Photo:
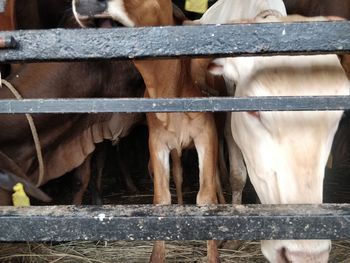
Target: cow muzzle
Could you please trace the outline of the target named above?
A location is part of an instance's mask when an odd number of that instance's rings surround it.
[[[112,18],[108,11],[108,0],[72,0],[73,12],[76,20],[82,27],[97,28],[106,28],[119,27],[123,27],[124,25]]]
[[[100,15],[104,13],[107,10],[108,6],[107,0],[73,0],[73,9],[74,11],[78,16],[90,18],[88,17],[95,17],[96,15]]]
[[[289,263],[293,262],[304,263],[324,263],[328,262],[329,254],[331,246],[331,242],[328,240],[278,240],[274,241],[261,241],[261,248],[264,255],[270,262],[275,263]]]

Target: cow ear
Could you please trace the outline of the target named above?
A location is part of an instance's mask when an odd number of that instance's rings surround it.
[[[207,68],[208,72],[215,76],[222,76],[224,72],[224,65],[221,59],[216,59],[209,63],[209,64]]]

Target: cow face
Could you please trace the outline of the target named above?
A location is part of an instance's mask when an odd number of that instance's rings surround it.
[[[84,27],[89,27],[93,26],[98,27],[102,27],[125,26],[129,27],[140,26],[151,26],[172,24],[172,20],[168,20],[172,17],[172,2],[169,0],[72,0],[73,7],[73,11],[78,22]]]
[[[342,114],[341,111],[320,111],[316,112],[244,112],[232,113],[232,131],[234,139],[242,151],[250,178],[262,203],[267,204],[313,204],[322,203],[322,198],[324,171],[335,133]],[[215,66],[211,68],[214,73],[218,74],[222,73],[229,83],[233,83],[236,87],[236,97],[269,96],[296,96],[349,95],[349,84],[336,55],[327,56],[271,57],[259,57],[218,59]],[[265,256],[272,262],[327,262],[330,245],[330,241],[319,241],[262,241],[262,250]]]

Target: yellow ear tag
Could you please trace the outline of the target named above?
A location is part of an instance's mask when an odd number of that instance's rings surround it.
[[[19,207],[30,206],[30,201],[24,190],[23,185],[24,184],[18,183],[13,187],[14,192],[12,195],[13,206],[15,207]]]
[[[208,0],[186,0],[185,5],[185,10],[188,11],[202,14],[206,12],[208,8]]]

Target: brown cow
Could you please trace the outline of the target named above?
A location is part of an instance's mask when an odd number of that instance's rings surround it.
[[[101,97],[130,97],[141,96],[143,89],[142,78],[129,62],[80,62],[78,63],[55,63],[29,64],[21,66],[18,71],[10,73],[12,74],[6,79],[14,85],[24,98],[78,98]],[[71,170],[80,166],[95,148],[94,144],[100,142],[104,139],[114,139],[125,136],[129,129],[141,119],[139,114],[117,114],[97,114],[93,115],[83,114],[48,115],[40,114],[33,116],[39,135],[42,151],[44,155],[45,173],[43,184],[52,179],[61,176]],[[0,133],[0,148],[3,154],[16,163],[26,175],[36,182],[38,173],[37,160],[32,137],[27,121],[23,115],[0,115],[0,129],[5,132]],[[0,98],[13,98],[12,94],[6,89],[1,89]],[[9,171],[16,174],[15,170]]]
[[[154,175],[154,204],[169,205],[171,201],[169,186],[169,155],[174,149],[180,157],[183,148],[189,147],[194,144],[198,153],[200,176],[200,187],[197,197],[197,203],[201,205],[217,203],[216,190],[216,180],[217,150],[218,144],[214,118],[211,113],[149,113],[147,117],[149,129],[149,147]],[[129,0],[121,1],[117,0],[107,1],[88,0],[84,1],[73,1],[73,9],[79,22],[84,26],[94,23],[101,24],[112,23],[108,18],[130,27],[137,26],[158,26],[175,25],[171,0]],[[197,97],[203,96],[198,86],[193,82],[191,74],[191,59],[166,59],[162,60],[134,61],[146,84],[146,97],[156,98]],[[151,259],[152,262],[165,262],[165,242],[157,241],[154,246]],[[218,262],[218,253],[215,241],[208,241],[208,262]],[[104,21],[90,20],[89,18],[96,15],[105,15]]]
[[[111,114],[77,115],[35,115],[34,120],[37,127],[45,164],[45,177],[43,183],[60,176],[77,167],[75,175],[80,182],[80,190],[74,195],[73,204],[80,204],[90,178],[90,154],[94,148],[94,144],[104,139],[109,139],[116,141],[121,137],[125,136],[133,125],[142,119],[142,114]],[[19,92],[25,98],[92,97],[128,97],[141,96],[144,88],[142,78],[131,63],[114,62],[85,63],[51,63],[20,65],[13,65],[11,74],[7,79]],[[0,115],[0,127],[10,128],[12,132],[0,134],[0,168],[5,170],[8,178],[0,178],[4,182],[9,183],[3,186],[7,191],[11,191],[11,184],[15,183],[14,176],[25,178],[27,175],[36,182],[37,165],[32,136],[26,119],[20,115]],[[66,7],[67,1],[51,0],[35,0],[27,7],[27,1],[18,0],[5,11],[10,13],[3,19],[13,19],[13,14],[17,14],[18,27],[25,28],[45,28],[55,26],[60,22],[62,15],[58,15],[47,18],[37,9],[51,3],[57,8],[57,13],[62,14]],[[27,181],[25,187],[33,197],[46,201],[50,199],[41,192],[34,192]],[[0,98],[13,98],[13,95],[4,87],[0,92]],[[72,27],[71,19],[63,25]],[[9,204],[9,199],[1,198],[4,204]],[[33,20],[26,19],[29,15]],[[25,6],[27,12],[23,13]]]

